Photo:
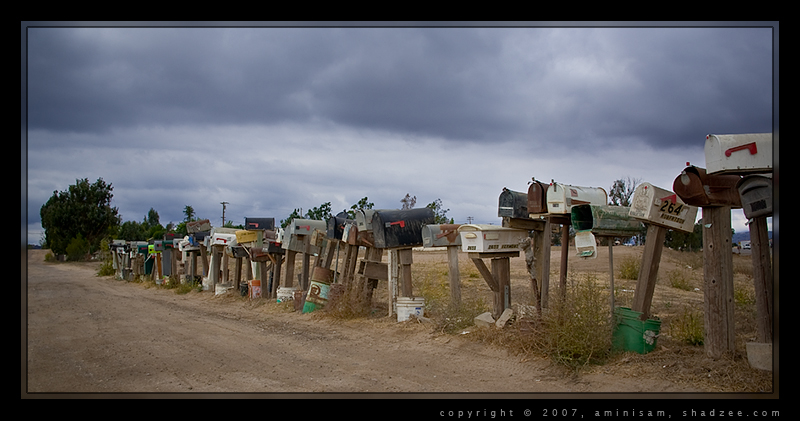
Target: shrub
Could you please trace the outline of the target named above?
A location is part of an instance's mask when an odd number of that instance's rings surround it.
[[[670,335],[675,339],[693,345],[702,345],[704,342],[704,326],[702,313],[684,308],[683,313],[673,320],[669,325],[669,329]]]
[[[692,291],[691,280],[691,274],[684,270],[679,269],[675,269],[668,272],[668,277],[670,286],[679,289],[687,291]]]
[[[70,242],[66,249],[67,259],[71,261],[81,261],[86,260],[89,253],[89,244],[87,240],[85,240],[81,234],[78,234],[77,237],[73,238]]]
[[[632,257],[625,257],[620,260],[619,267],[619,274],[621,279],[625,279],[634,280],[638,279],[640,268],[641,263],[639,259]]]

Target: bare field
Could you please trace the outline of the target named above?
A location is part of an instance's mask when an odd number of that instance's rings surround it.
[[[754,288],[747,272],[751,256],[734,256],[735,286],[743,298],[737,300],[737,349],[735,355],[715,360],[706,356],[702,346],[685,344],[671,334],[670,324],[687,309],[703,312],[702,255],[664,250],[652,311],[663,322],[655,351],[646,354],[618,353],[603,365],[586,365],[577,370],[567,369],[534,352],[524,352],[471,329],[447,334],[435,324],[413,320],[400,323],[388,315],[387,285],[382,281],[375,291],[371,316],[355,319],[338,319],[319,311],[307,314],[295,313],[291,304],[262,299],[251,300],[232,292],[222,295],[193,291],[183,295],[150,283],[126,282],[95,275],[100,263],[45,263],[45,250],[28,250],[23,319],[23,396],[68,393],[262,393],[352,393],[397,396],[431,393],[549,394],[554,393],[706,393],[710,392],[773,393],[773,373],[750,368],[744,344],[755,336],[755,305],[747,303],[747,293]],[[447,259],[444,251],[414,251],[412,273],[416,293],[421,279],[439,279],[446,284]],[[599,257],[586,261],[570,255],[568,285],[590,275],[607,288],[609,277],[608,248],[598,247]],[[491,304],[490,290],[469,259],[462,253],[459,265],[464,300],[483,298]],[[513,303],[531,304],[531,289],[523,258],[512,258],[511,281]],[[615,275],[616,305],[630,306],[637,281]],[[627,259],[641,259],[642,247],[618,246],[614,248],[615,267]],[[550,285],[559,283],[560,247],[552,248]],[[670,285],[677,276],[683,279],[679,287]]]

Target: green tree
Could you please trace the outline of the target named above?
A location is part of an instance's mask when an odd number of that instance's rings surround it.
[[[414,208],[414,207],[416,203],[416,196],[411,196],[407,193],[405,197],[401,200],[402,205],[401,209],[404,210],[410,209]]]
[[[185,217],[184,222],[190,222],[195,220],[196,218],[195,212],[192,206],[188,205],[186,205],[184,209],[184,211]]]
[[[451,209],[443,209],[442,203],[441,199],[437,198],[436,200],[425,206],[431,209],[434,211],[434,224],[444,224],[451,223],[452,219],[447,219],[446,213]]]
[[[351,206],[350,210],[347,211],[348,217],[350,219],[355,219],[355,212],[359,210],[373,209],[374,203],[368,201],[368,197],[363,197],[365,198],[360,199],[357,203]]]
[[[631,200],[634,192],[637,185],[641,183],[641,179],[631,179],[628,175],[626,177],[616,180],[611,187],[608,198],[610,205],[620,206],[624,206],[628,207],[631,206]]]
[[[306,213],[305,217],[306,219],[321,220],[327,220],[332,216],[331,211],[331,202],[327,202],[322,204],[318,207],[313,208]]]
[[[76,180],[76,184],[72,185],[66,190],[61,192],[55,191],[51,197],[40,209],[41,223],[44,230],[45,242],[55,254],[64,254],[71,241],[79,236],[87,242],[90,253],[98,250],[101,240],[120,225],[120,219],[117,208],[111,206],[113,186],[100,178],[93,184],[86,178]]]

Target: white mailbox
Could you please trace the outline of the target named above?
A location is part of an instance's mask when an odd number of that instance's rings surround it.
[[[583,205],[607,205],[607,193],[603,188],[597,187],[581,187],[551,182],[546,193],[548,214],[570,214],[572,206]]]
[[[236,233],[237,229],[220,227],[218,228],[212,228],[210,235],[209,246],[219,245],[224,246],[237,245],[236,237]]]
[[[485,253],[488,252],[517,252],[521,251],[520,242],[528,238],[528,231],[525,230],[485,224],[463,224],[457,229],[461,238],[462,251],[467,252]]]
[[[633,196],[629,216],[642,220],[643,222],[686,232],[693,232],[698,207],[685,204],[676,193],[658,187],[646,182],[636,187]]]
[[[742,174],[763,173],[772,171],[773,154],[772,149],[772,133],[758,133],[754,134],[707,135],[704,149],[707,173],[719,173]]]

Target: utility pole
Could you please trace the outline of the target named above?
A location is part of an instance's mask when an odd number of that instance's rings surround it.
[[[470,216],[467,217],[468,224],[472,224],[474,218]]]
[[[225,222],[225,215],[226,205],[230,202],[228,202],[222,201],[224,202],[219,202],[221,203],[223,207],[222,220],[222,225],[224,228]]]

